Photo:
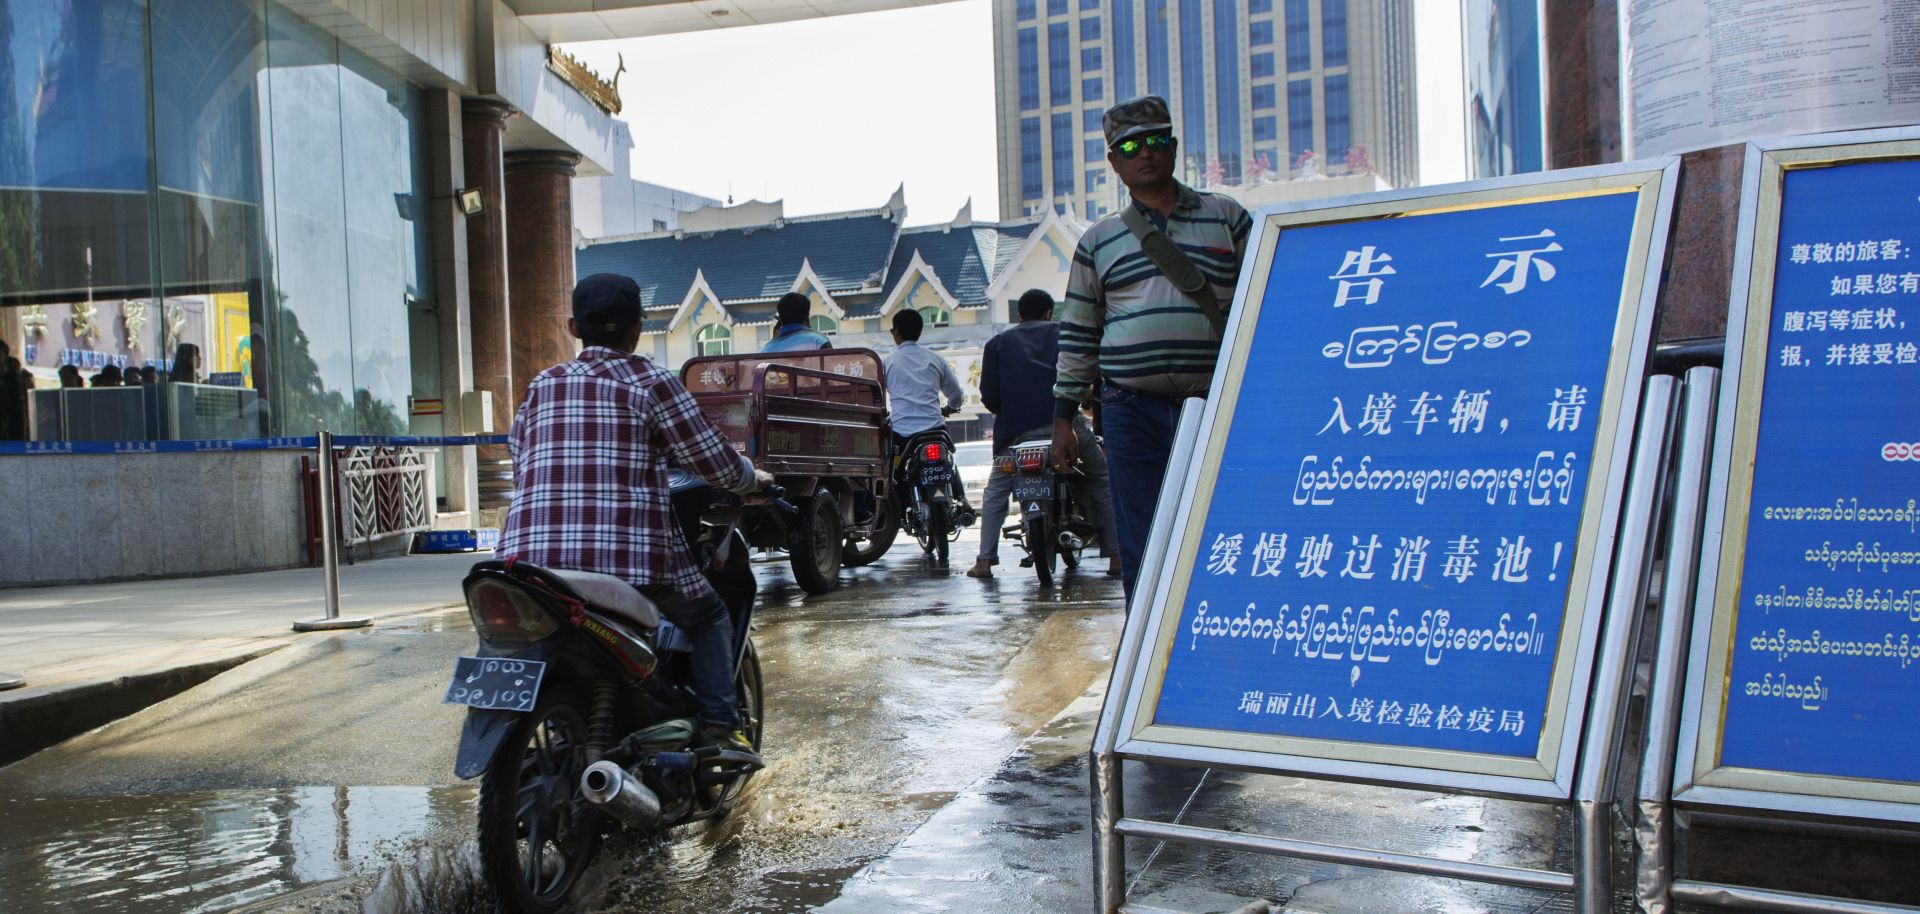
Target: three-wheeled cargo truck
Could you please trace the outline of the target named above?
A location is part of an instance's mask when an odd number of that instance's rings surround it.
[[[871,349],[853,348],[695,357],[681,366],[682,381],[714,425],[759,467],[774,475],[797,510],[791,513],[769,504],[748,506],[740,525],[752,546],[787,548],[796,580],[809,593],[824,593],[837,586],[839,568],[872,563],[892,545],[899,528],[891,493],[892,440],[887,422],[883,364],[879,355]]]

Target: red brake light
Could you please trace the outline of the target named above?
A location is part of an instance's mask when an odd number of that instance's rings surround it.
[[[941,459],[943,450],[941,443],[930,443],[923,446],[922,454],[923,459],[929,461],[937,461]]]
[[[467,593],[468,609],[476,630],[483,638],[513,641],[538,641],[557,629],[557,620],[535,600],[517,587],[495,580],[482,580],[471,586]]]
[[[1045,456],[1046,452],[1042,449],[1035,448],[1033,449],[1022,449],[1016,452],[1019,469],[1024,472],[1038,470],[1042,468],[1045,462]]]

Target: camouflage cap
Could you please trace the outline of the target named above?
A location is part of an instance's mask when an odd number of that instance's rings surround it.
[[[1167,102],[1158,96],[1146,95],[1119,102],[1106,111],[1103,118],[1103,129],[1106,143],[1109,147],[1125,139],[1140,134],[1171,130],[1171,119]]]

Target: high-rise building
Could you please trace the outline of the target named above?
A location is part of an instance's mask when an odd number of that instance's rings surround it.
[[[1417,184],[1417,141],[1414,115],[1412,5],[1398,0],[994,0],[1001,214],[1011,218],[1059,208],[1090,220],[1113,211],[1125,196],[1106,166],[1100,116],[1111,103],[1153,93],[1168,100],[1181,149],[1182,180],[1198,188],[1372,172],[1394,187]]]

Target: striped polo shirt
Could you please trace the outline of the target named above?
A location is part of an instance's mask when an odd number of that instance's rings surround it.
[[[1061,327],[1055,389],[1055,416],[1071,418],[1088,388],[1098,379],[1140,393],[1169,398],[1204,395],[1209,387],[1220,342],[1201,308],[1151,262],[1118,213],[1101,219],[1083,235],[1074,253],[1065,300],[1056,317]],[[1197,192],[1181,184],[1176,207],[1170,217],[1133,202],[1206,276],[1224,314],[1232,301],[1252,222],[1242,205],[1224,195]]]

